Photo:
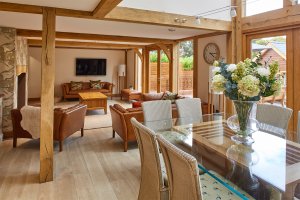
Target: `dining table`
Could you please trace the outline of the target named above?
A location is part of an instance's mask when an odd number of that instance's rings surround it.
[[[259,129],[252,132],[251,136],[255,142],[248,144],[237,143],[230,138],[236,134],[227,124],[227,119],[232,115],[224,113],[216,113],[201,116],[200,118],[176,118],[164,120],[144,122],[144,125],[153,130],[156,134],[160,134],[166,139],[180,149],[192,155],[197,159],[199,169],[202,173],[206,173],[222,184],[242,199],[249,199],[239,191],[247,192],[253,199],[261,199],[265,200],[272,199],[294,199],[294,195],[300,199],[300,144],[264,131]]]

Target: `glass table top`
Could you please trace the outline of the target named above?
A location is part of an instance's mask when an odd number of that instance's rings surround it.
[[[181,149],[192,155],[197,159],[199,164],[207,170],[220,175],[241,188],[256,199],[292,199],[297,184],[300,183],[300,144],[285,139],[259,130],[255,131],[252,135],[255,142],[251,145],[238,144],[231,140],[231,136],[235,134],[227,125],[226,121],[229,115],[223,114],[213,114],[211,115],[203,115],[200,119],[182,118],[167,120],[144,122],[144,125],[162,135],[169,141]]]

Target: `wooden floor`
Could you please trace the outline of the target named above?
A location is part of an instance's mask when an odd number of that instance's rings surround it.
[[[139,153],[136,144],[129,144],[129,152],[123,152],[122,140],[118,137],[111,139],[111,128],[101,128],[103,129],[86,130],[83,139],[78,132],[65,141],[63,152],[58,152],[58,143],[55,147],[55,164],[54,168],[55,174],[55,180],[49,183],[39,184],[39,180],[38,176],[39,170],[39,141],[22,139],[18,140],[18,147],[13,150],[11,139],[0,143],[0,200],[10,199],[27,199],[31,200],[38,199],[51,199],[60,200],[77,199],[88,200],[93,199],[102,200],[136,200],[139,188],[140,166]]]

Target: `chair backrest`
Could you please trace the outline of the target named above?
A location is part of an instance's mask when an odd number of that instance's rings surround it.
[[[292,115],[293,110],[289,108],[286,108],[269,104],[258,104],[257,107],[256,118],[260,124],[260,129],[264,130],[271,133],[272,134],[285,137],[285,134],[288,127],[289,121]]]
[[[141,181],[139,193],[139,199],[144,200],[159,199],[163,199],[164,193],[167,190],[164,186],[161,165],[159,157],[158,145],[156,141],[156,136],[154,132],[143,125],[134,118],[131,118],[131,122],[133,126],[136,136],[139,148],[141,160]]]
[[[167,174],[168,178],[169,190],[170,199],[175,200],[183,200],[181,199],[190,200],[201,200],[201,194],[199,176],[199,172],[197,164],[197,160],[192,156],[184,152],[176,147],[165,139],[161,135],[157,135],[157,140],[161,149],[166,167]]]
[[[145,122],[150,121],[155,121],[172,119],[172,108],[171,101],[169,100],[160,100],[156,101],[152,101],[144,102],[142,104],[143,113]]]
[[[297,137],[299,144],[300,142],[300,110],[298,113],[298,118],[297,131],[297,135],[298,139]]]
[[[181,118],[188,118],[199,119],[202,117],[201,100],[198,98],[186,98],[184,99],[179,99],[175,101],[176,103],[177,108],[178,112],[178,117]]]

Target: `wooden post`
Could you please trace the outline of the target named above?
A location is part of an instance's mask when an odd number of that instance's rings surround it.
[[[156,76],[157,80],[157,91],[158,93],[161,92],[161,51],[159,47],[157,50],[157,67],[156,65],[157,69],[157,78]]]
[[[177,44],[173,44],[172,51],[172,66],[170,70],[169,78],[170,82],[170,91],[178,93],[178,81],[179,59],[179,43],[175,43]]]
[[[127,88],[128,74],[128,51],[126,48],[125,53],[125,75],[123,84],[123,88]]]
[[[198,62],[199,58],[198,43],[198,38],[197,38],[193,40],[193,98],[198,97]]]
[[[146,60],[146,50],[144,47],[142,50],[142,59],[143,57],[142,62],[142,93],[145,93],[146,91],[146,64],[144,63],[148,62]]]
[[[55,19],[56,15],[55,12],[55,8],[43,8],[42,50],[41,73],[41,121],[40,152],[40,182],[42,183],[46,182],[53,181],[53,136],[54,98],[54,91],[55,69]]]

